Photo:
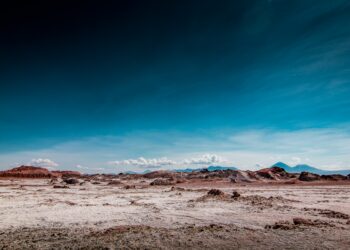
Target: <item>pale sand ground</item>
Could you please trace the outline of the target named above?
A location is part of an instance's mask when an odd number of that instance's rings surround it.
[[[123,247],[140,248],[198,248],[272,248],[293,249],[299,248],[312,249],[350,249],[350,230],[349,219],[322,214],[322,211],[330,210],[350,215],[350,185],[310,186],[285,185],[241,186],[232,184],[222,185],[219,189],[230,195],[234,189],[249,199],[233,200],[210,199],[205,201],[195,201],[206,193],[205,189],[213,188],[213,184],[205,184],[191,188],[184,191],[171,191],[169,186],[151,187],[132,189],[125,189],[121,186],[108,186],[107,183],[79,185],[70,185],[70,189],[54,189],[48,180],[0,180],[0,248],[60,248],[64,246],[73,249],[83,247],[100,249],[100,247],[119,248],[113,243],[118,241]],[[326,221],[331,226],[313,227],[304,227],[291,230],[281,230],[265,229],[265,225],[270,225],[282,220],[291,221],[296,217]],[[111,233],[108,229],[113,228],[118,231],[118,226],[140,226],[118,233]],[[55,230],[67,237],[58,237],[61,241],[54,246],[57,234],[44,235]],[[9,235],[27,236],[26,240],[17,242]],[[257,195],[259,197],[275,197],[269,200],[265,199],[255,201],[249,198]],[[91,232],[103,232],[107,230],[108,237],[104,234],[91,236]],[[179,242],[187,240],[190,234],[194,234],[185,245]],[[83,245],[94,237],[94,244]],[[64,243],[74,238],[75,245]],[[279,245],[282,239],[288,245]],[[83,237],[87,232],[90,237]],[[299,241],[310,241],[303,244]],[[196,241],[204,241],[202,245]]]

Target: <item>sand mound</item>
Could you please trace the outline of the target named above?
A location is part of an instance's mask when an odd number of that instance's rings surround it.
[[[176,174],[176,173],[168,171],[160,170],[158,171],[156,171],[148,173],[143,175],[143,177],[148,179],[163,178],[174,178]]]
[[[107,185],[116,186],[123,184],[121,181],[117,180],[112,180],[110,181],[109,181]]]
[[[254,178],[253,180],[252,178],[248,171],[244,171],[236,170],[238,171],[233,171],[233,172],[230,179],[231,181],[231,182],[235,183],[248,182],[252,182],[252,181],[257,179]]]
[[[332,174],[334,175],[323,175],[320,177],[324,180],[335,181],[347,180],[348,178],[349,177],[337,174]]]
[[[227,194],[226,194],[222,191],[218,189],[210,189],[207,194],[203,196],[202,196],[195,200],[195,201],[200,202],[204,202],[208,200],[220,200],[227,201],[231,199],[231,197]]]
[[[339,219],[346,219],[346,220],[350,219],[350,215],[340,212],[332,210],[327,209],[311,208],[305,208],[302,210],[307,211],[313,213],[319,214],[323,216],[328,218]]]
[[[334,227],[334,225],[326,221],[318,220],[314,220],[303,218],[295,217],[297,218],[293,218],[292,222],[288,221],[279,221],[275,223],[272,225],[267,225],[266,224],[265,229],[274,229],[287,230],[300,229],[308,227]]]
[[[176,183],[174,180],[170,179],[166,179],[158,178],[159,179],[155,179],[152,183],[151,181],[150,185],[155,186],[170,185],[172,185]]]
[[[57,170],[55,171],[51,171],[52,174],[56,176],[59,176],[63,178],[82,177],[81,176],[83,175],[80,172],[76,171],[61,171]]]

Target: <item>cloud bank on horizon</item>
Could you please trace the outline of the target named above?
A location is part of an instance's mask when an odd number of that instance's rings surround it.
[[[189,159],[185,159],[182,161],[177,162],[173,160],[171,160],[166,157],[147,159],[143,157],[140,157],[136,159],[130,159],[119,161],[113,161],[107,163],[115,166],[127,167],[131,167],[148,168],[153,168],[160,169],[165,167],[184,166],[192,166],[197,165],[206,166],[214,164],[219,164],[226,163],[218,155],[212,154],[205,154],[199,157]]]
[[[345,0],[289,0],[201,1],[197,0],[173,1],[150,0],[146,1],[114,1],[108,4],[89,0],[83,5],[64,1],[35,5],[28,4],[25,9],[10,2],[3,6],[0,49],[0,170],[18,164],[44,165],[53,168],[73,168],[88,172],[113,172],[117,171],[214,165],[236,166],[245,169],[271,165],[277,161],[283,161],[290,164],[305,163],[326,169],[350,168],[350,130],[350,2]]]
[[[8,165],[12,165],[11,159],[21,159],[21,164],[27,164],[27,158],[34,157],[46,157],[34,159],[29,163],[61,169],[74,168],[84,172],[109,172],[138,171],[162,169],[172,169],[192,167],[206,167],[211,165],[234,166],[243,169],[256,169],[270,166],[280,160],[290,165],[307,164],[327,170],[346,169],[350,167],[350,161],[348,154],[350,147],[350,130],[344,127],[338,128],[306,129],[295,131],[254,130],[240,131],[221,131],[222,133],[214,131],[203,136],[191,135],[177,132],[167,133],[167,134],[156,132],[130,134],[125,137],[101,137],[87,138],[83,140],[67,142],[53,146],[53,148],[9,153],[1,159],[7,161]]]

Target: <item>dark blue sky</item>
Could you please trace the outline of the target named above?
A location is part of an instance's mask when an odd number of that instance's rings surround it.
[[[68,1],[43,1],[36,4],[15,2],[1,8],[0,46],[0,153],[3,157],[2,165],[45,157],[52,158],[54,153],[61,152],[56,147],[72,142],[89,140],[96,137],[103,144],[107,138],[117,138],[146,137],[145,145],[161,145],[175,132],[181,138],[193,137],[217,143],[219,136],[242,133],[248,131],[274,133],[301,133],[309,131],[341,130],[341,135],[347,135],[350,116],[350,4],[346,1],[280,0],[240,1],[89,1],[73,4]],[[116,143],[102,147],[93,143],[81,143],[74,148],[80,155],[96,149],[96,164],[102,165],[106,160],[121,160],[125,157],[172,157],[171,152],[182,152],[173,138],[168,152],[151,152],[151,146],[138,151],[131,145],[125,154],[116,153],[125,150],[125,145]],[[215,146],[197,151],[197,145],[191,145],[192,153],[219,153]],[[78,157],[73,157],[64,167],[80,163]],[[234,153],[243,147],[225,149],[225,154]],[[157,139],[147,136],[151,133],[157,133]]]

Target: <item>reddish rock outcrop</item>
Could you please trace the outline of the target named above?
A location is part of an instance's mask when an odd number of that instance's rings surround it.
[[[266,181],[284,181],[296,178],[296,174],[291,174],[287,172],[283,169],[278,167],[274,167],[270,168],[267,168],[256,171],[243,171],[239,170],[233,171],[230,178],[232,182],[236,183],[245,182]]]
[[[287,179],[293,177],[293,175],[286,172],[283,168],[277,167],[270,167],[272,168],[267,168],[259,170],[255,172],[257,176],[261,177],[266,179],[275,180]]]
[[[23,165],[19,167],[4,171],[0,171],[0,177],[17,178],[54,178],[61,177],[65,178],[74,177],[80,177],[81,173],[74,171],[50,171],[46,168],[30,166],[25,166]]]
[[[231,182],[235,183],[248,182],[253,182],[251,181],[256,180],[255,176],[252,176],[252,172],[248,171],[243,171],[237,170],[233,172],[230,178]]]
[[[21,167],[17,167],[10,170],[2,171],[0,173],[0,177],[4,177],[21,178],[51,178],[55,176],[48,170],[44,168],[39,167],[27,166],[19,166]]]

